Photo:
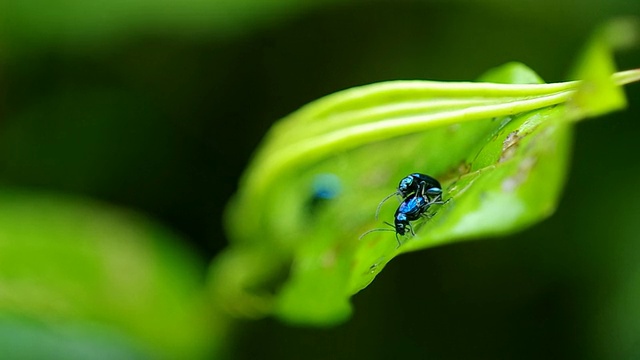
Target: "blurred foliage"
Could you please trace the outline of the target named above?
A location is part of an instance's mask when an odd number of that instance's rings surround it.
[[[8,324],[17,324],[20,331],[36,334],[35,338],[58,345],[36,349],[13,346],[17,358],[22,358],[33,352],[50,353],[57,358],[64,358],[74,353],[83,358],[82,352],[68,351],[76,348],[69,342],[79,342],[72,334],[85,334],[90,342],[131,337],[142,350],[171,358],[184,355],[190,358],[198,358],[209,352],[214,319],[209,316],[202,287],[202,262],[185,249],[176,236],[136,215],[90,202],[45,194],[4,190],[0,196],[0,280],[2,291],[0,297],[0,323],[4,329],[5,347],[12,344],[8,339],[19,338]],[[35,320],[39,319],[42,330],[38,332]],[[98,355],[109,358],[97,350],[93,350]],[[51,329],[63,331],[64,337]],[[18,314],[27,321],[19,321]]]
[[[29,1],[5,1],[1,17],[5,44],[13,51],[22,52],[41,51],[52,46],[66,48],[70,52],[79,47],[84,50],[91,49],[99,51],[103,42],[128,41],[130,33],[169,36],[205,37],[230,35],[243,32],[243,28],[251,28],[265,22],[282,21],[300,12],[321,5],[325,6],[335,1],[321,0],[272,0],[268,1],[250,0],[217,0],[213,1],[193,0],[174,1],[170,0],[104,1],[84,1],[80,0],[54,1],[33,0]]]
[[[155,243],[188,243],[200,251],[198,256],[184,254],[184,277],[173,283],[154,282],[156,294],[172,293],[167,300],[152,299],[151,307],[159,312],[190,293],[200,294],[204,268],[200,265],[226,243],[219,219],[254,148],[272,122],[308,102],[340,89],[391,79],[470,79],[490,67],[516,59],[533,67],[550,83],[562,79],[580,45],[596,26],[614,15],[640,15],[640,3],[633,1],[503,1],[265,1],[150,1],[106,2],[11,0],[0,3],[0,182],[3,198],[20,186],[19,198],[39,208],[61,208],[59,219],[55,210],[35,211],[31,241],[56,254],[71,249],[65,260],[88,267],[75,271],[24,251],[12,264],[41,262],[61,271],[49,287],[38,273],[24,269],[21,274],[58,297],[89,278],[98,281],[87,288],[97,292],[119,284],[101,281],[100,275],[119,274],[118,268],[98,267],[86,259],[104,259],[82,240],[101,245],[95,234],[81,231],[85,216],[62,216],[66,211],[94,214],[96,223],[112,216],[123,221],[118,229],[156,229],[163,234],[135,237],[136,251],[114,246],[113,252],[167,263]],[[136,307],[123,302],[136,293],[116,297],[112,307],[86,305],[101,293],[65,302],[78,307],[78,312],[26,312],[4,303],[0,323],[2,353],[51,358],[145,357],[154,352],[183,348],[202,354],[221,344],[236,358],[387,358],[391,357],[484,358],[635,358],[638,354],[640,319],[635,308],[640,287],[636,281],[639,228],[634,216],[640,197],[636,184],[640,178],[640,167],[636,159],[638,85],[628,87],[630,110],[576,126],[576,144],[569,182],[556,215],[541,224],[507,239],[448,246],[406,255],[389,265],[373,285],[353,298],[357,312],[350,322],[333,330],[299,329],[268,320],[240,324],[234,342],[224,337],[226,319],[213,308],[209,341],[205,345],[193,329],[194,340],[175,339],[159,344],[176,330],[168,327],[146,331],[151,310],[127,317]],[[174,236],[135,215],[132,221],[122,208],[133,208],[182,233]],[[196,303],[183,317],[155,313],[156,324],[189,324],[188,313],[199,311]],[[636,50],[618,54],[620,69],[637,67],[640,58]],[[272,267],[285,277],[289,271],[272,262],[249,262],[252,267]],[[78,195],[118,204],[119,208],[78,199]],[[55,246],[63,232],[73,239]],[[87,252],[75,253],[73,241]],[[201,319],[195,319],[194,328],[202,329]],[[41,344],[42,352],[25,344]],[[159,276],[166,270],[150,272]]]

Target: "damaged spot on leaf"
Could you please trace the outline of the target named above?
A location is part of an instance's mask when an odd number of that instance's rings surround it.
[[[519,131],[515,130],[507,135],[507,136],[503,142],[502,153],[499,162],[503,162],[508,160],[512,158],[516,151],[518,142],[522,137],[518,135]]]

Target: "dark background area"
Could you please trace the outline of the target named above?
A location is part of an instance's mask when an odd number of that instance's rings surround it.
[[[594,29],[614,16],[640,15],[639,1],[535,1],[513,2],[496,0],[487,2],[454,1],[348,2],[281,2],[278,6],[240,0],[237,6],[213,2],[191,21],[186,14],[160,11],[114,25],[107,16],[102,28],[87,14],[87,32],[81,26],[44,31],[40,21],[50,9],[13,5],[19,16],[6,18],[1,64],[0,185],[15,186],[84,195],[145,213],[183,234],[207,261],[227,244],[221,223],[223,209],[252,153],[272,123],[310,101],[347,87],[395,79],[472,80],[489,68],[514,60],[527,64],[549,82],[563,80]],[[640,85],[628,85],[629,109],[576,125],[574,163],[556,215],[526,231],[504,238],[458,244],[401,256],[387,267],[372,285],[354,297],[355,315],[351,321],[334,329],[293,328],[271,319],[241,323],[231,348],[231,357],[244,359],[409,358],[451,359],[468,358],[531,358],[630,359],[640,355],[640,199],[637,139],[640,132]],[[620,70],[640,66],[639,47],[617,54]]]

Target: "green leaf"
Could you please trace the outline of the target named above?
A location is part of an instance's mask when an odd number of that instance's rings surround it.
[[[587,45],[582,56],[574,68],[571,78],[583,80],[580,89],[571,100],[573,114],[568,116],[579,119],[601,115],[615,109],[620,109],[626,107],[626,100],[623,93],[623,89],[615,84],[615,80],[610,76],[616,69],[611,53],[613,48],[624,48],[636,42],[637,26],[637,20],[624,18],[612,21],[598,30],[592,40]]]
[[[275,314],[286,321],[319,325],[330,325],[345,320],[350,313],[349,297],[367,286],[388,262],[401,253],[459,241],[511,233],[549,216],[555,209],[566,175],[574,120],[620,108],[624,103],[619,85],[640,79],[640,71],[621,72],[612,76],[602,59],[588,52],[583,68],[594,81],[544,84],[535,73],[523,65],[512,63],[490,71],[475,83],[453,83],[422,81],[393,81],[346,90],[315,101],[280,121],[269,133],[241,181],[239,191],[227,208],[227,228],[233,243],[212,266],[211,285],[220,302],[237,313]],[[382,205],[379,222],[373,218],[379,202],[396,188],[399,180],[413,172],[431,174],[442,182],[446,204],[430,206],[430,219],[413,222],[416,236],[402,237],[399,248],[393,231],[365,232],[377,228],[389,229],[381,220],[392,222],[397,205],[392,199]],[[318,187],[333,196],[326,200],[318,195]],[[601,104],[594,104],[602,93],[607,93]],[[589,106],[582,105],[581,99],[589,99]]]
[[[204,266],[200,260],[180,245],[180,238],[136,214],[121,211],[93,202],[40,193],[0,189],[0,300],[0,339],[0,354],[15,354],[16,358],[38,358],[45,350],[48,358],[103,358],[109,354],[116,358],[142,358],[153,356],[200,358],[207,356],[216,342],[211,339],[214,324],[209,317],[202,285]],[[24,343],[39,344],[40,350],[19,346]]]

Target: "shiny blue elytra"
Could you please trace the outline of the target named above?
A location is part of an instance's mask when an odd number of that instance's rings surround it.
[[[404,198],[412,194],[420,192],[422,196],[438,196],[442,194],[441,185],[439,181],[430,176],[419,173],[412,173],[403,178],[400,182],[396,193]]]
[[[407,228],[415,235],[409,222],[419,219],[425,212],[431,204],[425,197],[417,195],[406,198],[402,203],[401,203],[396,212],[394,217],[395,219],[393,227],[394,227],[397,235],[405,235]]]
[[[436,202],[441,200],[442,192],[442,187],[438,180],[428,175],[419,173],[412,173],[403,178],[399,183],[396,192],[393,193],[385,197],[379,204],[376,210],[375,218],[377,219],[380,210],[384,202],[385,202],[390,198],[396,195],[400,197],[402,201],[412,194],[416,194],[419,192],[421,197],[426,197],[429,202]]]
[[[396,192],[384,198],[376,210],[376,220],[378,215],[381,205],[389,198],[395,195],[401,196],[402,200],[394,215],[394,224],[386,223],[394,229],[376,229],[370,230],[361,235],[359,239],[371,232],[378,231],[394,231],[399,247],[401,244],[398,235],[404,236],[408,229],[415,237],[411,222],[419,219],[420,217],[425,216],[428,209],[432,204],[443,204],[442,199],[442,189],[440,183],[435,179],[427,175],[418,173],[414,173],[408,175],[400,181]]]

